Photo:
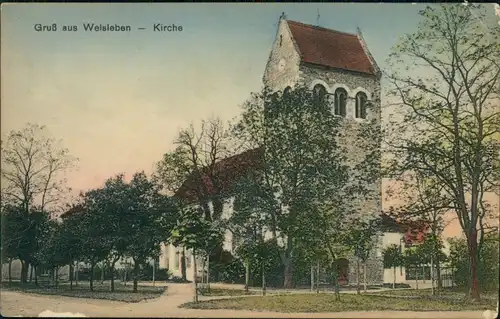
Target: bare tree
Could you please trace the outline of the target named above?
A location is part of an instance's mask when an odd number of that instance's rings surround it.
[[[29,216],[34,209],[46,214],[48,206],[54,210],[67,190],[63,173],[70,168],[75,161],[69,154],[67,149],[60,147],[55,139],[47,136],[45,127],[34,124],[28,124],[24,129],[11,131],[2,142],[1,151],[2,205],[9,203],[20,206],[25,217]],[[22,261],[22,277],[24,281],[27,276],[29,258]],[[18,234],[25,234],[25,231]]]
[[[231,154],[229,130],[219,117],[201,121],[199,129],[192,124],[187,128],[180,131],[174,143],[176,147],[173,151],[165,154],[162,160],[157,165],[155,177],[171,194],[175,194],[181,207],[194,203],[201,207],[206,221],[213,222],[219,220],[222,214],[224,199],[224,175],[217,163]],[[182,250],[181,266],[183,277],[185,277],[186,270],[185,257],[185,249]]]
[[[499,135],[500,114],[498,110],[500,62],[498,47],[499,26],[495,24],[485,28],[486,14],[484,6],[456,4],[430,5],[420,13],[423,19],[415,33],[407,36],[393,49],[390,59],[392,69],[388,77],[393,87],[391,94],[398,99],[398,108],[403,117],[399,123],[391,122],[388,133],[390,149],[395,156],[390,166],[393,174],[413,173],[430,178],[443,187],[442,191],[452,200],[454,210],[467,239],[470,258],[470,296],[476,300],[481,299],[477,276],[478,246],[482,245],[484,234],[481,224],[486,212],[483,198],[486,193],[498,190],[499,164],[498,156],[499,144],[495,141]]]
[[[230,137],[223,121],[219,118],[211,118],[201,121],[199,130],[192,124],[186,129],[181,130],[174,143],[176,147],[174,151],[165,154],[163,160],[158,163],[156,175],[159,180],[171,193],[184,192],[191,194],[203,209],[206,220],[218,219],[222,211],[223,198],[220,196],[223,189],[223,181],[220,177],[221,173],[216,164],[222,159],[231,155],[229,145]],[[209,207],[210,200],[213,205],[213,213]]]
[[[11,131],[2,142],[1,152],[2,156],[1,163],[2,191],[3,201],[21,203],[27,215],[30,210],[30,206],[34,205],[43,211],[49,206],[55,204],[61,197],[65,191],[65,180],[62,174],[74,165],[75,158],[71,157],[67,149],[59,146],[59,141],[47,136],[45,127],[34,124],[28,124],[24,129]]]

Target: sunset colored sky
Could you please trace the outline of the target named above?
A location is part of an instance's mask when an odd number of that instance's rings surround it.
[[[13,129],[20,129],[28,122],[45,125],[54,137],[61,138],[71,154],[79,158],[78,170],[69,175],[69,185],[76,190],[83,190],[101,185],[106,178],[121,172],[129,175],[141,170],[151,173],[154,163],[170,149],[179,129],[214,114],[228,121],[240,113],[239,105],[253,92],[259,90],[263,73],[275,34],[278,18],[283,11],[289,19],[316,25],[318,13],[320,26],[353,33],[359,25],[375,59],[383,69],[391,48],[403,34],[413,32],[419,20],[418,10],[423,9],[423,5],[399,4],[231,4],[227,3],[205,4],[160,4],[150,3],[76,4],[48,3],[43,4],[3,4],[1,13],[2,59],[1,77],[2,81],[1,130],[2,135]],[[100,24],[119,24],[132,26],[132,32],[85,32],[82,24],[89,22]],[[182,32],[153,32],[154,23],[182,26]],[[54,32],[36,32],[35,24],[50,25],[57,23],[59,29]],[[78,26],[78,31],[64,32],[60,29],[64,26]]]

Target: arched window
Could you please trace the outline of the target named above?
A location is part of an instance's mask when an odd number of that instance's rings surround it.
[[[359,92],[356,94],[356,98],[355,117],[357,118],[366,119],[366,111],[367,97],[365,93],[363,92]]]
[[[323,102],[325,99],[327,95],[327,91],[325,87],[324,86],[320,84],[316,84],[313,89],[314,100],[317,102]]]
[[[325,87],[324,86],[320,84],[316,84],[313,90],[315,98],[316,97],[322,98],[322,97],[326,96],[327,92]]]
[[[335,92],[334,109],[334,115],[345,116],[346,114],[347,94],[346,90],[342,88],[338,88]]]

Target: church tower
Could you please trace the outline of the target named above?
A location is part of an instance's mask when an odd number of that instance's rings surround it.
[[[379,143],[379,141],[364,141],[359,143],[359,133],[363,125],[369,124],[380,128],[381,114],[381,72],[369,51],[360,29],[354,34],[342,32],[289,20],[283,13],[280,18],[275,38],[263,77],[263,85],[274,91],[282,91],[289,87],[299,85],[308,87],[317,94],[324,94],[328,99],[333,113],[343,119],[339,142],[347,151],[347,164],[352,167],[360,164],[368,149],[381,146],[372,143]],[[381,180],[373,180],[368,186],[372,192],[372,197],[359,198],[355,204],[363,216],[377,216],[381,211]],[[383,282],[383,269],[380,252],[375,252],[367,276],[372,278],[371,282]],[[353,259],[350,255],[349,278],[353,278]]]

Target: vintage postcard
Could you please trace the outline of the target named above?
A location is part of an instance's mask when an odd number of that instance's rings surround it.
[[[404,3],[234,3],[8,3],[1,6],[1,314],[5,316],[60,317],[395,318],[495,318],[498,314],[499,268],[500,152],[500,18],[498,5],[463,3],[440,4]]]

